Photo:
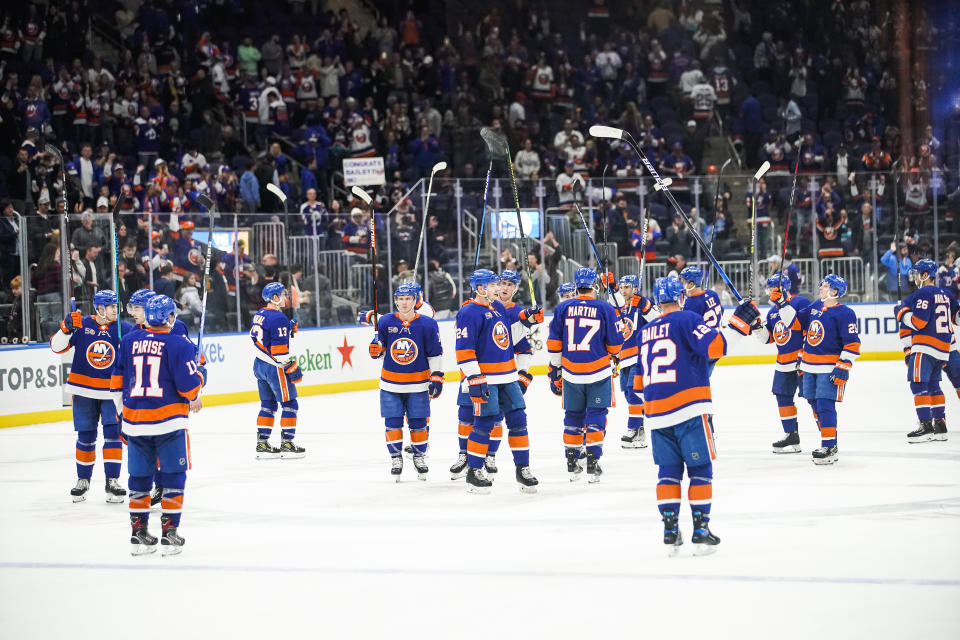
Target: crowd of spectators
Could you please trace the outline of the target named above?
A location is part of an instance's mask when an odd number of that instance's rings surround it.
[[[153,278],[177,297],[187,315],[196,315],[202,248],[192,237],[203,193],[246,226],[268,212],[284,223],[286,235],[316,235],[322,249],[348,252],[365,261],[370,214],[336,187],[342,158],[383,156],[388,184],[376,192],[378,211],[390,211],[395,274],[414,259],[421,221],[418,204],[402,195],[439,160],[448,161],[451,176],[479,181],[488,156],[477,130],[487,124],[507,135],[519,178],[548,180],[547,206],[569,206],[582,178],[605,175],[622,183],[644,172],[629,149],[584,135],[592,124],[611,123],[630,132],[690,210],[692,175],[707,175],[700,209],[690,211],[700,231],[715,233],[727,255],[737,257],[752,193],[742,202],[725,183],[712,203],[716,166],[703,166],[709,136],[730,136],[749,169],[768,159],[773,168],[756,196],[759,225],[784,216],[790,198],[791,168],[799,157],[798,210],[816,210],[820,255],[863,255],[877,230],[872,205],[883,207],[879,231],[926,251],[920,238],[932,200],[931,182],[946,150],[928,125],[904,155],[890,21],[865,1],[841,2],[799,15],[791,2],[652,1],[615,6],[602,0],[564,3],[493,2],[456,22],[454,12],[385,10],[371,29],[360,28],[346,8],[334,14],[315,2],[149,0],[135,4],[74,0],[68,3],[26,2],[0,12],[0,193],[7,198],[0,221],[0,280],[4,296],[30,295],[56,309],[60,263],[57,215],[63,207],[61,169],[44,145],[55,144],[65,159],[70,213],[109,212],[120,197],[121,297]],[[249,257],[238,249],[218,256],[210,295],[216,328],[241,295],[243,310],[259,305],[255,290],[271,279],[284,279],[305,291],[297,265],[279,265],[271,254]],[[85,218],[71,222],[69,255],[77,298],[89,299],[95,289],[113,285],[109,232],[102,221]],[[451,278],[457,220],[440,204],[428,224],[428,269],[443,297],[460,285]],[[639,251],[640,209],[602,191],[593,219],[625,254]],[[651,196],[650,259],[691,256],[691,235],[659,198]],[[914,74],[915,120],[925,124],[926,94],[938,90],[920,69]],[[18,233],[29,235],[30,292],[13,285],[20,273]],[[93,20],[115,38],[115,57],[92,45]],[[892,230],[890,202],[900,196],[904,228]],[[874,191],[867,174],[897,168],[900,178],[881,176]],[[301,304],[329,305],[333,297],[302,295]],[[265,187],[272,182],[289,197],[286,207]],[[761,249],[771,249],[774,240],[761,231]],[[326,305],[322,315],[336,322],[338,313]],[[56,317],[41,313],[46,330]]]

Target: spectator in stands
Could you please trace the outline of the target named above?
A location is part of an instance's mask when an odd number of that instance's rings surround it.
[[[758,153],[764,129],[764,124],[761,105],[751,91],[740,106],[740,120],[744,132],[745,158],[748,165],[757,165]]]
[[[257,162],[249,158],[246,162],[246,169],[242,175],[240,181],[240,196],[242,201],[244,213],[254,213],[259,211],[261,203],[260,194],[260,186],[255,172],[257,168]]]
[[[851,233],[850,240],[849,255],[860,255],[865,262],[869,262],[873,253],[873,245],[875,230],[874,211],[870,201],[861,201],[858,211],[860,215],[848,225]]]
[[[51,242],[43,246],[39,259],[37,269],[31,283],[36,292],[39,317],[42,336],[50,337],[57,329],[59,321],[63,314],[62,305],[61,286],[62,272],[60,260],[60,248],[56,242]]]
[[[80,297],[87,302],[91,301],[94,293],[98,290],[108,288],[109,281],[108,276],[99,259],[102,248],[100,245],[87,245],[82,254],[82,258],[74,263],[81,281]]]
[[[369,249],[369,241],[368,216],[359,208],[355,207],[351,210],[350,217],[350,221],[343,227],[341,240],[343,249],[356,255],[365,256]]]
[[[530,138],[526,138],[523,143],[523,148],[517,152],[515,160],[515,169],[518,180],[528,180],[538,178],[541,166],[540,156],[533,148],[532,142]]]
[[[436,310],[438,318],[447,318],[451,317],[452,312],[456,310],[458,298],[456,285],[452,276],[443,269],[439,260],[431,258],[428,263],[428,272],[430,296],[430,301]]]
[[[160,277],[154,281],[154,290],[159,294],[166,295],[172,299],[176,299],[176,285],[173,273],[173,268],[171,264],[165,264],[160,269]]]
[[[960,292],[960,271],[956,264],[956,252],[948,249],[945,255],[945,263],[939,267],[937,277],[937,286],[938,286],[948,291],[956,298]]]
[[[203,309],[198,287],[196,274],[191,272],[185,276],[176,292],[175,300],[178,302],[181,308],[180,317],[188,326],[197,327]]]
[[[903,244],[898,246],[896,242],[891,242],[890,247],[881,258],[881,263],[887,268],[886,289],[892,299],[896,297],[898,286],[898,276],[902,292],[906,293],[910,291],[909,272],[913,267],[913,262],[909,256],[907,245]]]
[[[583,176],[581,174],[574,171],[574,165],[573,161],[567,160],[564,166],[564,172],[557,176],[555,183],[558,195],[558,201],[561,205],[574,203],[574,190],[582,193],[585,183]]]
[[[672,255],[684,257],[690,255],[690,250],[692,239],[690,232],[679,215],[674,215],[672,224],[667,228],[665,236],[669,246],[668,250]]]

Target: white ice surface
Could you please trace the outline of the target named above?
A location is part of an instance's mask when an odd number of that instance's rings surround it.
[[[298,439],[309,451],[305,460],[254,460],[255,404],[204,409],[190,429],[194,468],[189,472],[181,532],[188,541],[180,557],[130,557],[127,510],[104,502],[99,458],[88,501],[72,505],[68,492],[74,483],[73,435],[70,423],[0,429],[0,639],[31,638],[403,638],[641,638],[648,633],[715,638],[959,638],[960,634],[960,433],[956,394],[946,383],[950,441],[909,446],[904,435],[915,423],[902,362],[864,362],[856,364],[839,417],[840,462],[835,467],[814,467],[809,453],[819,442],[807,406],[800,407],[803,454],[775,456],[768,445],[782,433],[770,385],[771,369],[763,366],[718,367],[713,379],[718,439],[712,528],[723,540],[715,556],[665,557],[655,499],[656,470],[649,449],[628,451],[618,446],[627,412],[621,400],[611,414],[602,483],[567,482],[561,444],[562,412],[540,375],[529,394],[532,467],[541,482],[538,495],[519,494],[506,441],[497,457],[500,471],[491,496],[470,495],[446,473],[457,452],[453,385],[433,405],[429,481],[418,482],[408,459],[400,485],[391,481],[375,391],[301,398]],[[683,504],[681,526],[689,539],[689,509]],[[157,534],[160,516],[155,510],[150,527]]]

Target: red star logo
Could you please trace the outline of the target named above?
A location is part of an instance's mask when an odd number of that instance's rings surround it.
[[[347,342],[346,336],[344,334],[343,345],[335,348],[340,352],[342,360],[341,368],[344,368],[348,363],[352,368],[351,354],[355,347],[349,346]]]

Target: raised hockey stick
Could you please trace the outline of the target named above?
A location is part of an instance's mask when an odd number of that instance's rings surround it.
[[[266,186],[266,189],[279,199],[284,208],[286,207],[287,197],[285,193],[276,185],[272,183],[268,183]]]
[[[892,167],[893,178],[894,214],[894,232],[893,236],[894,250],[894,256],[896,263],[897,299],[897,305],[902,305],[902,297],[901,270],[902,260],[900,256],[900,248],[898,238],[900,233],[899,226],[899,209],[897,179],[897,165],[903,161],[903,156]]]
[[[799,140],[796,146],[798,150],[793,179],[791,194],[788,206],[788,214],[786,222],[780,266],[779,284],[778,288],[782,290],[783,275],[786,267],[784,261],[789,234],[790,224],[792,216],[792,212],[795,202],[799,165],[801,153]]]
[[[576,209],[582,224],[598,266],[602,265],[594,240],[581,209],[579,202],[575,199],[573,203]],[[612,300],[616,301],[615,293],[612,281],[607,281],[607,288]],[[619,304],[613,304],[620,320],[623,321],[622,311]]]
[[[483,127],[480,132],[492,156],[499,151],[505,154],[511,178],[517,222],[520,235],[523,254],[520,258],[524,268],[532,305],[536,306],[536,297],[529,265],[527,258],[527,243],[519,202],[518,188],[508,141],[502,133],[494,131],[487,127]]]
[[[61,198],[64,204],[64,212],[61,217],[60,226],[61,272],[62,270],[61,285],[64,294],[69,293],[70,300],[69,307],[65,297],[63,307],[64,314],[76,310],[76,302],[73,293],[72,258],[68,236],[69,228],[69,211],[67,191],[66,173],[62,155],[59,149],[54,145],[47,143],[44,148],[47,153],[54,156],[61,169]]]
[[[430,198],[432,194],[432,185],[435,174],[447,168],[447,163],[442,160],[433,166],[431,170],[422,218],[421,229],[416,257],[414,267],[411,273],[414,281],[416,280],[420,258],[423,249],[425,229],[428,221]]]
[[[489,188],[492,173],[493,163],[492,157],[489,164],[485,182],[482,207],[481,218],[477,239],[477,244],[474,267],[474,270],[478,269],[480,252],[482,243],[485,220],[485,216],[488,198]]]
[[[351,189],[354,194],[362,200],[370,208],[370,244],[372,255],[373,306],[373,325],[375,333],[378,332],[378,297],[377,274],[378,269],[376,251],[376,235],[375,212],[372,203],[372,197],[362,188],[355,185]]]
[[[202,309],[198,336],[196,361],[199,365],[202,351],[202,342],[205,331],[205,321],[207,310],[207,304],[208,294],[210,287],[208,283],[212,258],[213,235],[214,229],[215,208],[214,203],[210,197],[205,194],[198,194],[197,201],[207,209],[208,217],[208,231],[203,278],[203,287],[204,291],[202,301]]]
[[[112,213],[112,218],[114,226],[113,240],[114,244],[113,279],[117,297],[117,327],[118,339],[122,339],[122,325],[121,316],[122,306],[120,298],[119,273],[119,257],[121,249],[119,245],[119,230],[120,222],[119,215],[125,196],[122,189],[117,197]]]
[[[729,157],[722,165],[718,173],[717,182],[713,204],[715,210],[713,226],[711,230],[711,236],[709,244],[709,249],[712,251],[714,241],[716,236],[717,217],[717,201],[719,200],[723,174],[728,165],[733,161]],[[706,279],[706,286],[703,288],[709,288],[710,281],[712,277],[712,269],[708,271]]]
[[[662,190],[673,208],[684,221],[698,245],[708,258],[732,293],[740,302],[743,298],[708,247],[688,216],[679,205],[667,187],[664,180],[658,173],[630,134],[620,129],[602,125],[593,125],[589,131],[590,135],[600,138],[609,138],[625,140],[631,147],[654,178],[660,191]]]
[[[750,279],[749,290],[751,295],[755,293],[756,283],[756,249],[758,234],[756,218],[756,205],[759,185],[758,182],[766,173],[770,167],[769,161],[764,161],[754,176],[753,194],[751,199],[752,203],[751,234],[750,261]]]

